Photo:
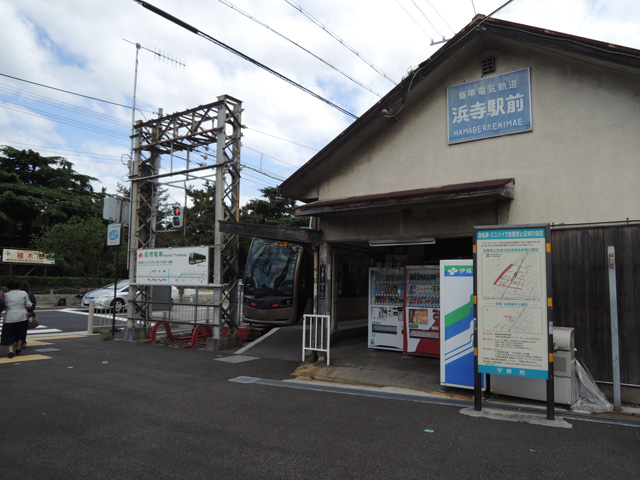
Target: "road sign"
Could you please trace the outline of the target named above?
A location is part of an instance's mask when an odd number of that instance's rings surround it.
[[[121,223],[116,223],[114,224],[109,224],[107,231],[107,246],[119,246],[121,243]]]

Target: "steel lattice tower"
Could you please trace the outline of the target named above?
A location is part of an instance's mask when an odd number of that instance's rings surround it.
[[[149,121],[136,123],[134,130],[133,160],[130,174],[131,182],[131,212],[129,240],[130,292],[129,320],[125,338],[131,338],[131,330],[134,323],[141,320],[151,320],[151,304],[150,287],[136,284],[136,260],[139,249],[155,247],[158,186],[158,178],[184,176],[196,171],[215,170],[216,176],[215,226],[213,252],[213,270],[211,281],[214,291],[213,325],[214,339],[219,340],[222,326],[228,324],[231,336],[236,334],[238,322],[238,296],[239,248],[237,235],[221,233],[218,221],[239,222],[240,159],[242,102],[224,94],[216,102]],[[178,152],[191,152],[201,148],[209,150],[216,143],[216,164],[165,173],[160,173],[162,155],[172,155]]]

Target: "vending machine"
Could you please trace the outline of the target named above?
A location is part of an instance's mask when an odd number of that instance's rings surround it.
[[[405,270],[405,322],[404,351],[406,354],[440,357],[440,291],[439,268],[435,266],[407,266]]]
[[[369,268],[369,308],[368,331],[368,348],[379,349],[403,351],[403,318],[404,296],[404,268]]]

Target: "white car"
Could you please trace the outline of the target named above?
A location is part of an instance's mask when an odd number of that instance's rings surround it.
[[[127,304],[129,296],[129,280],[120,280],[115,287],[115,296],[114,293],[114,283],[107,285],[99,289],[88,292],[82,298],[81,305],[88,308],[92,300],[95,304],[95,309],[108,309],[110,310],[114,308],[119,312],[123,310]],[[172,303],[179,300],[179,293],[177,287],[171,286],[171,299],[158,299],[159,302],[163,301]]]

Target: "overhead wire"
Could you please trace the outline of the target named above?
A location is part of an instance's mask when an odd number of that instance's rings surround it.
[[[423,11],[417,4],[415,0],[411,0],[413,4],[416,8],[422,15],[429,24],[435,31],[438,35],[440,37],[444,38],[444,37],[437,28],[429,19]]]
[[[232,9],[265,28],[312,56],[354,83],[362,88],[379,97],[382,97],[382,95],[361,82],[352,77],[342,70],[333,65],[309,50],[298,43],[292,40],[287,37],[256,18],[240,9],[226,0],[219,0],[220,3]]]
[[[33,116],[44,117],[66,125],[72,126],[97,133],[116,138],[124,138],[128,139],[129,135],[121,133],[111,130],[95,126],[74,120],[58,115],[41,110],[27,107],[11,102],[0,100],[0,105],[8,110],[10,110]]]
[[[330,30],[318,20],[300,6],[291,0],[285,0],[285,2],[302,14],[317,26],[323,30],[364,62],[380,75],[382,76],[394,85],[397,85],[396,81],[392,79],[356,50],[348,44],[336,34]]]
[[[195,27],[162,10],[147,2],[140,0],[133,0],[137,3],[156,14],[209,41],[223,48],[237,56],[262,69],[319,100],[332,107],[344,114],[354,119],[359,118],[354,114],[298,83],[234,48],[201,31]]]
[[[443,22],[451,31],[454,34],[457,32],[452,28],[438,11],[432,4],[429,0],[424,0],[438,16]]]
[[[0,90],[8,94],[23,98],[29,101],[39,102],[50,106],[96,119],[104,122],[126,127],[130,127],[130,123],[116,117],[77,106],[69,103],[56,100],[49,97],[31,92],[5,84],[0,83]]]
[[[131,110],[132,106],[130,105],[125,105],[110,101],[78,93],[47,85],[24,79],[10,75],[2,73],[0,73],[0,76],[2,76],[23,82],[35,85],[57,91],[100,102],[105,103],[124,108]],[[155,112],[151,112],[147,111],[147,113],[155,114]],[[136,108],[136,110],[141,111],[145,111]]]
[[[396,2],[400,7],[407,15],[425,35],[426,37],[430,39],[432,43],[434,42],[433,38],[430,36],[411,14],[400,2],[399,0],[396,0]]]

